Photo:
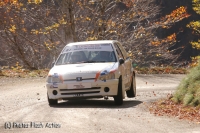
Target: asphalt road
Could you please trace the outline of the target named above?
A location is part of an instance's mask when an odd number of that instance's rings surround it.
[[[164,116],[155,116],[150,113],[146,105],[155,100],[161,98],[166,97],[167,94],[173,93],[180,81],[185,75],[136,75],[137,89],[137,98],[125,98],[123,106],[118,106],[114,105],[113,97],[107,100],[101,99],[75,100],[73,101],[61,101],[57,106],[51,107],[48,104],[46,96],[45,78],[10,78],[0,77],[0,133],[9,132],[19,133],[26,132],[36,133],[41,132],[54,132],[58,133],[62,132],[71,133],[96,133],[100,132],[105,133],[174,133],[200,133],[200,124],[193,123],[175,118],[171,118]]]

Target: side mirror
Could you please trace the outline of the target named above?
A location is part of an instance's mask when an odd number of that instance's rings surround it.
[[[119,61],[120,65],[124,63],[124,59],[120,58]]]

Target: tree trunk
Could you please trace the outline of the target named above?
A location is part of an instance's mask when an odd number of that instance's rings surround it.
[[[74,13],[73,9],[72,0],[64,0],[62,1],[63,5],[63,10],[64,10],[66,14],[65,14],[68,18],[68,26],[65,27],[65,39],[66,43],[77,41],[77,37],[75,33],[75,28],[74,17]]]

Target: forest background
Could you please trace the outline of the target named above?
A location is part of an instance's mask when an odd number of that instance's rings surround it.
[[[50,68],[53,61],[55,61],[63,47],[69,42],[93,40],[100,40],[115,39],[120,41],[126,49],[128,51],[132,51],[133,55],[133,67],[163,67],[172,66],[177,68],[180,67],[186,67],[195,65],[199,54],[199,47],[198,43],[199,37],[199,31],[194,29],[195,24],[193,23],[199,20],[199,14],[193,10],[194,4],[192,0],[109,0],[1,0],[0,5],[0,62],[0,66],[15,66],[15,68],[24,68],[33,70]]]

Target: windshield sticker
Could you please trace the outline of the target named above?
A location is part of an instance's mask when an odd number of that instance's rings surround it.
[[[84,50],[88,51],[86,50],[93,51],[113,51],[113,49],[111,45],[112,44],[88,44],[86,45],[80,45],[66,46],[64,50],[63,49],[63,53],[65,53],[73,51],[86,51]]]

